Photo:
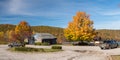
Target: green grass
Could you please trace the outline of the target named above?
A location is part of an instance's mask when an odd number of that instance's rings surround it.
[[[52,49],[62,49],[62,46],[59,46],[55,45],[50,48]]]
[[[120,60],[120,55],[113,55],[112,58],[112,60]]]
[[[41,48],[37,48],[25,47],[15,47],[7,49],[11,51],[24,52],[55,52],[62,51],[62,49],[53,49]]]
[[[44,42],[45,43],[37,42],[36,42],[35,45],[44,46],[49,46],[51,44]]]
[[[7,44],[9,43],[7,42],[1,42],[0,40],[0,45]]]
[[[43,43],[39,42],[36,42],[35,45],[41,45]]]

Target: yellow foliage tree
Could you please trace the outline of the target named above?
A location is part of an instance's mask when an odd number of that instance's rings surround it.
[[[5,33],[7,33],[7,37],[10,43],[11,42],[17,42],[18,41],[16,37],[17,37],[14,30],[9,30]]]
[[[89,15],[88,15],[84,12],[77,12],[76,16],[73,16],[73,21],[68,23],[68,27],[66,29],[65,27],[64,34],[64,35],[67,39],[68,40],[78,41],[83,40],[89,41],[93,39],[95,35],[95,30],[93,28],[93,21],[90,20]]]
[[[16,26],[15,31],[16,36],[19,36],[17,38],[21,43],[24,42],[25,37],[26,38],[30,39],[32,34],[32,31],[30,26],[27,22],[23,21],[22,21]]]
[[[4,32],[0,32],[0,40],[4,40]]]

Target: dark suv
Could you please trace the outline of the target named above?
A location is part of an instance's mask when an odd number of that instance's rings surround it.
[[[100,44],[100,48],[103,49],[108,49],[117,48],[118,47],[118,43],[114,40],[108,40],[106,41],[102,41],[104,42]]]
[[[15,42],[11,42],[13,43],[8,44],[8,47],[24,47],[26,45],[24,44]]]

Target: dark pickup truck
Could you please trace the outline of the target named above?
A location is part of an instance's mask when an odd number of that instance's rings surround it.
[[[9,42],[8,47],[24,47],[25,45],[25,44],[14,42],[10,43]]]

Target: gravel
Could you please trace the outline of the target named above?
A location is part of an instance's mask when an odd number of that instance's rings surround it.
[[[97,46],[62,46],[64,51],[57,52],[43,53],[31,53],[33,52],[29,53],[14,52],[12,52],[7,50],[8,48],[8,46],[6,45],[0,45],[0,60],[109,60],[111,59],[110,55],[120,55],[120,48],[106,50],[102,50]],[[41,46],[27,45],[27,47],[42,48],[51,48],[51,46]]]

